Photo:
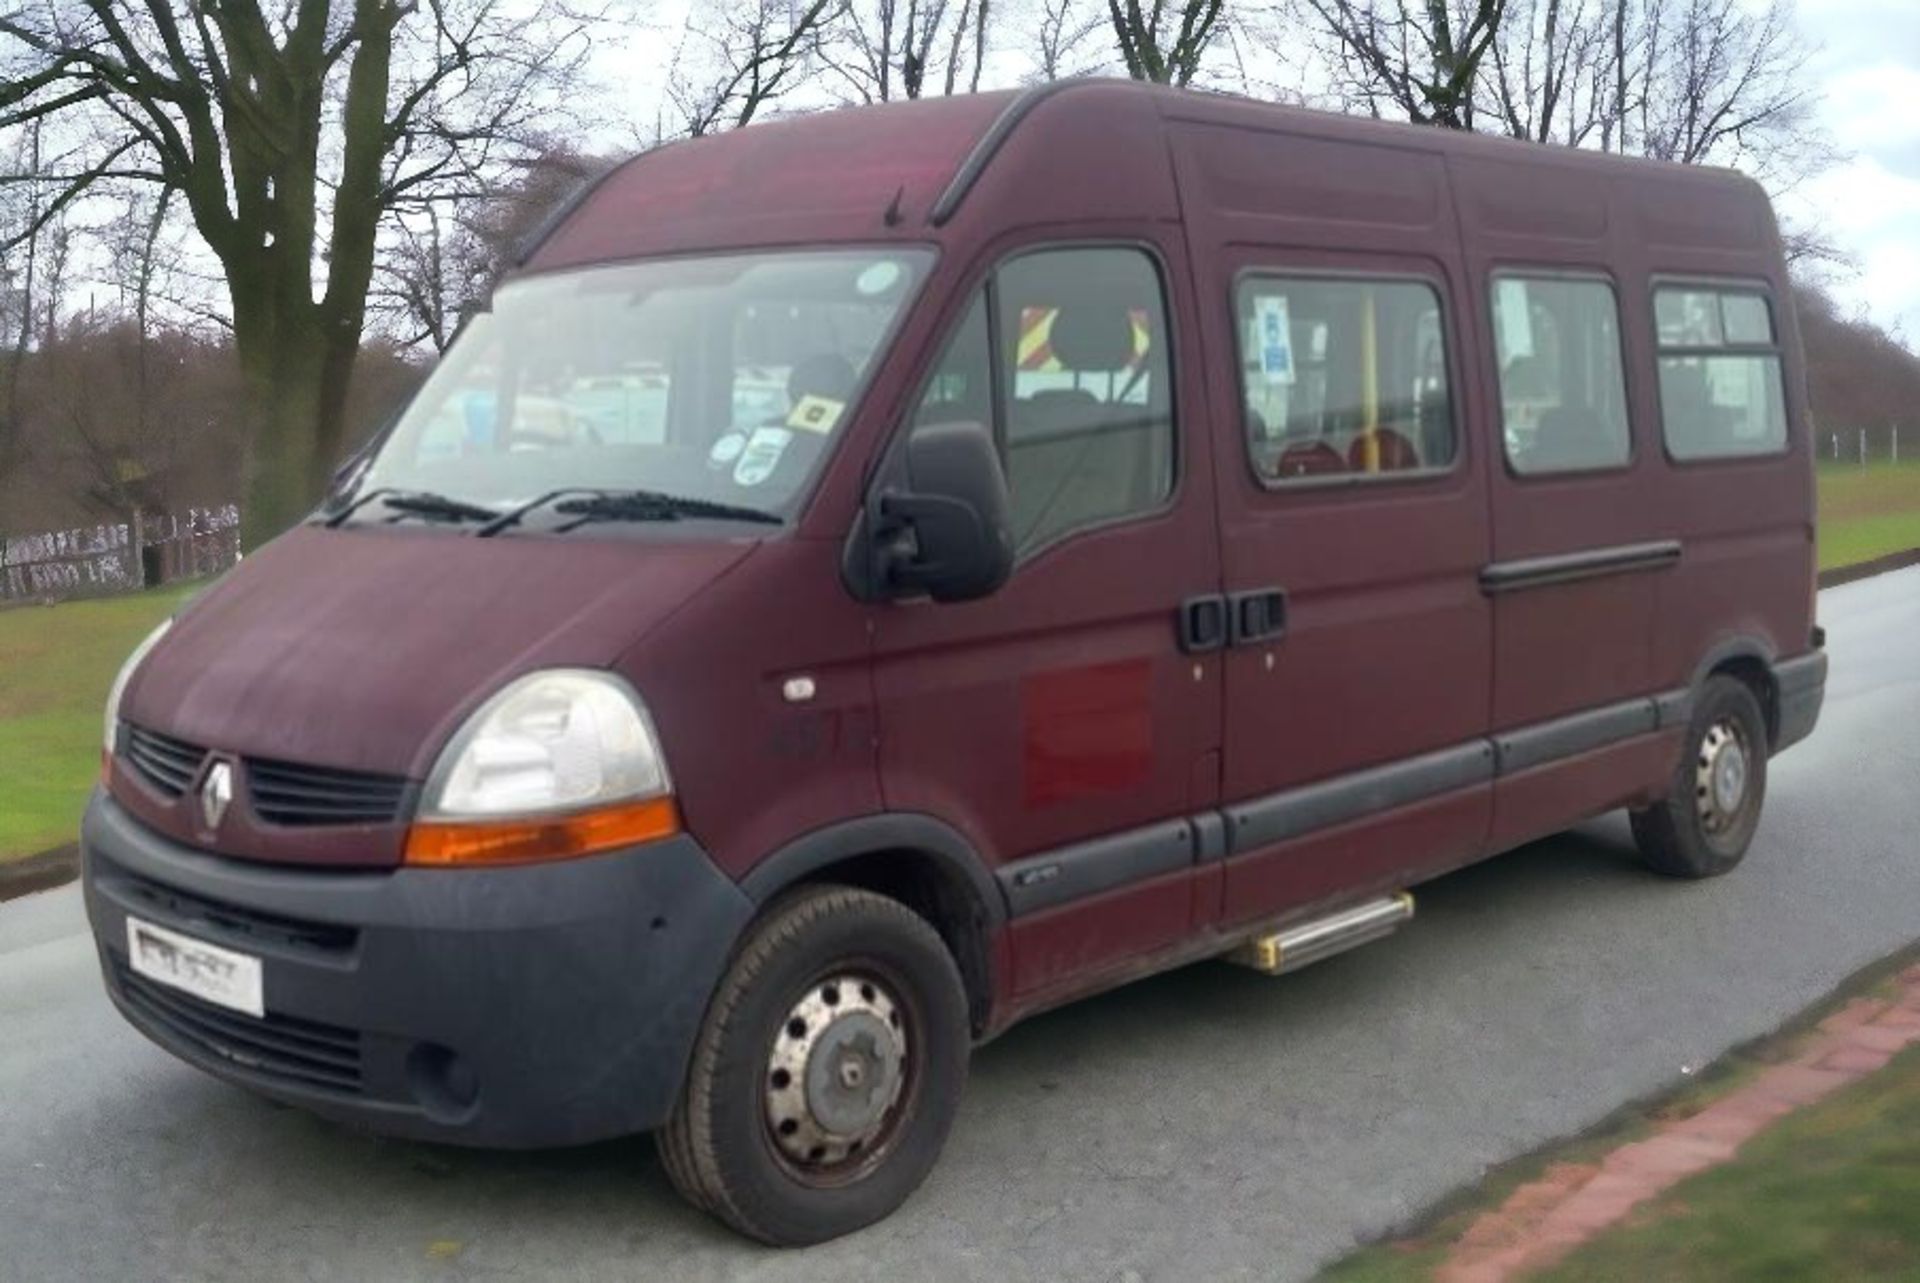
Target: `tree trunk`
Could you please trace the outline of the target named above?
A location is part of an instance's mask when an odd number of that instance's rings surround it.
[[[287,328],[278,339],[264,344],[240,342],[239,356],[245,400],[247,454],[244,467],[241,545],[249,553],[298,522],[320,502],[335,461],[329,451],[339,436],[339,425],[326,423],[329,404],[337,421],[341,397],[326,386],[330,365],[322,336]]]

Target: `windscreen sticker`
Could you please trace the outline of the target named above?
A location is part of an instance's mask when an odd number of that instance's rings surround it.
[[[788,427],[824,435],[831,433],[845,407],[844,401],[817,395],[805,395],[795,404],[785,422]]]
[[[714,442],[708,457],[709,466],[717,470],[722,469],[734,463],[738,458],[747,444],[747,436],[744,432],[733,431],[723,435]]]
[[[1255,299],[1256,343],[1262,375],[1269,384],[1291,384],[1295,378],[1288,301],[1284,295],[1262,295]]]
[[[885,293],[898,283],[902,276],[901,267],[896,263],[885,259],[871,264],[862,270],[856,280],[856,287],[862,295],[870,297]]]
[[[787,428],[764,427],[755,430],[746,443],[733,470],[732,478],[736,484],[745,487],[757,486],[768,480],[775,471],[784,452],[794,436]]]
[[[1515,279],[1503,279],[1496,282],[1496,310],[1502,359],[1507,361],[1534,355],[1534,345],[1527,282]]]

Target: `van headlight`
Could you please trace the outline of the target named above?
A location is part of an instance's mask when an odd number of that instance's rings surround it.
[[[477,709],[446,745],[428,779],[417,820],[409,832],[405,859],[412,864],[445,865],[512,863],[582,855],[668,836],[680,829],[665,760],[644,703],[628,683],[611,673],[586,669],[552,669],[528,674],[509,683]]]
[[[103,750],[108,758],[116,751],[120,704],[127,685],[144,660],[171,628],[173,621],[170,616],[152,630],[132,651],[123,663],[110,686],[104,709]]]

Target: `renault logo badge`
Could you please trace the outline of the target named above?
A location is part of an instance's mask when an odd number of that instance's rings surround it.
[[[219,761],[213,764],[199,790],[199,802],[201,814],[207,828],[211,830],[218,828],[232,800],[233,794],[232,770],[229,762]]]

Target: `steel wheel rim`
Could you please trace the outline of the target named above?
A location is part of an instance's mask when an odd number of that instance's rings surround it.
[[[858,1179],[883,1159],[898,1135],[912,1095],[918,1049],[909,1006],[894,983],[866,969],[838,967],[805,986],[773,1032],[762,1076],[761,1102],[765,1133],[776,1161],[796,1179],[813,1186],[843,1185]]]
[[[1737,826],[1747,810],[1752,788],[1753,758],[1744,730],[1736,720],[1724,719],[1711,725],[1702,738],[1696,758],[1694,777],[1696,808],[1703,829],[1709,836],[1720,837]]]

